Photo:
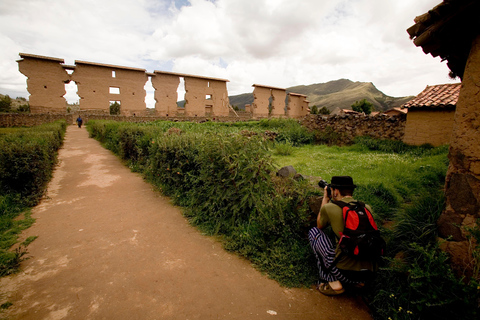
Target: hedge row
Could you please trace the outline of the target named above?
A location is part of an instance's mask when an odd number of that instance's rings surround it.
[[[207,131],[203,133],[182,131],[173,129],[165,130],[154,126],[100,121],[90,121],[88,127],[91,137],[98,139],[107,147],[129,163],[131,167],[143,173],[147,180],[157,186],[177,204],[185,207],[184,213],[192,223],[208,234],[219,236],[222,240],[226,249],[237,252],[251,260],[260,270],[265,271],[273,278],[283,284],[291,286],[310,285],[316,277],[315,263],[307,239],[307,231],[312,222],[307,200],[315,191],[306,183],[291,181],[278,180],[272,174],[274,167],[268,151],[268,139],[261,135],[248,135],[243,131],[235,133]],[[282,136],[282,132],[277,132],[276,136]]]
[[[30,128],[21,128],[13,130],[3,131],[0,129],[0,161],[0,196],[11,196],[18,195],[21,204],[28,206],[32,206],[38,203],[44,192],[47,184],[51,177],[56,160],[57,149],[62,145],[67,123],[63,120]]]

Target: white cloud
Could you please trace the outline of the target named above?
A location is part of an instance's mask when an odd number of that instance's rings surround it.
[[[373,0],[332,0],[328,1],[308,0],[293,1],[289,0],[162,0],[106,0],[102,1],[86,0],[1,0],[0,7],[0,92],[15,95],[26,95],[25,77],[19,73],[17,63],[19,51],[62,58],[71,65],[75,59],[144,68],[148,71],[159,70],[181,72],[229,79],[228,87],[230,95],[252,91],[251,84],[256,83],[282,87],[324,82],[341,78],[372,82],[386,94],[395,96],[416,95],[427,85],[450,82],[445,64],[425,54],[409,40],[406,29],[412,25],[414,17],[424,13],[438,4],[441,0],[427,0],[420,2],[413,0],[395,1]]]

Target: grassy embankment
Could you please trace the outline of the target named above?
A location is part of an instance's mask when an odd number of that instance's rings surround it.
[[[358,138],[354,146],[342,147],[312,146],[313,135],[291,120],[264,120],[259,122],[230,124],[208,123],[201,124],[164,122],[145,124],[132,124],[95,121],[88,126],[91,135],[120,156],[133,170],[141,172],[147,179],[184,208],[184,213],[192,223],[208,234],[217,236],[227,249],[237,252],[250,260],[259,269],[286,286],[310,286],[316,279],[316,269],[306,235],[313,222],[308,205],[308,198],[321,194],[309,181],[282,180],[274,176],[275,170],[284,165],[293,165],[301,174],[321,177],[328,180],[334,175],[352,175],[358,187],[354,196],[372,205],[377,220],[388,243],[388,254],[371,291],[364,293],[377,319],[443,319],[451,317],[470,318],[476,315],[478,290],[476,280],[465,283],[453,275],[444,253],[438,248],[436,222],[444,206],[442,191],[447,167],[447,148],[410,147],[398,142],[373,140],[368,138]]]

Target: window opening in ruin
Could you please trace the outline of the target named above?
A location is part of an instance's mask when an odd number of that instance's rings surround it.
[[[120,94],[120,88],[116,87],[109,87],[109,93],[112,94]]]
[[[269,98],[268,113],[271,114],[273,107],[273,96],[272,94]]]
[[[144,87],[144,89],[146,93],[145,100],[146,108],[149,109],[154,109],[155,107],[155,100],[154,96],[155,90],[153,87],[151,79],[151,77],[148,77],[148,79]]]
[[[68,75],[69,73],[69,75],[73,74],[74,70],[72,69],[65,69]]]
[[[112,78],[115,78],[116,76],[116,71],[113,71],[112,69]]]
[[[212,100],[212,95],[211,94],[207,94],[205,99],[208,100]]]
[[[118,101],[110,101],[110,115],[120,115],[121,111],[121,101],[117,100]]]
[[[66,100],[67,106],[66,108],[68,113],[72,112],[76,112],[80,110],[79,103],[80,98],[77,93],[78,89],[77,84],[73,81],[69,81],[69,82],[65,84],[65,90],[66,92],[64,96],[63,96]]]
[[[181,108],[184,108],[185,106],[185,96],[186,92],[185,85],[185,79],[182,77],[179,78],[180,82],[179,85],[177,89],[177,106]]]
[[[210,87],[210,82],[207,82],[207,87]]]

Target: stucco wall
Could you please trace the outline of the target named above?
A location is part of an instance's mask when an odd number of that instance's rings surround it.
[[[62,66],[64,60],[60,59],[44,57],[40,59],[33,56],[25,55],[21,54],[22,60],[18,60],[19,71],[27,77],[27,89],[30,94],[29,100],[30,110],[31,113],[36,113],[51,112],[55,113],[59,112],[66,113],[66,101],[63,96],[66,94],[65,83],[69,81],[70,76]]]
[[[450,143],[450,140],[453,128],[455,111],[453,110],[444,111],[428,110],[422,110],[410,109],[407,115],[407,121],[405,129],[405,136],[403,142],[414,145],[419,145],[427,143],[437,146]]]

